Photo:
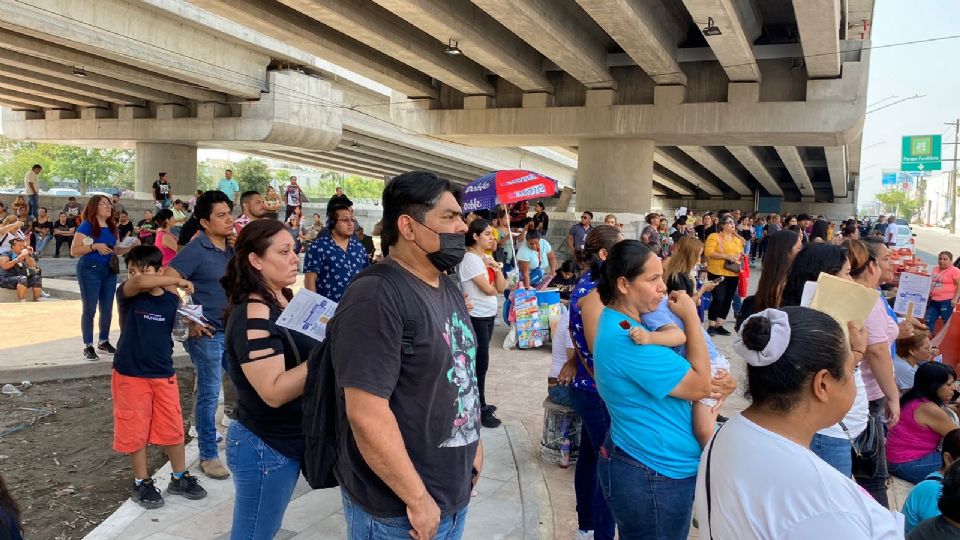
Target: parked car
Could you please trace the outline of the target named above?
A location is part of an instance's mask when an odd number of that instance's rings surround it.
[[[896,218],[895,222],[897,226],[896,249],[905,248],[909,249],[911,252],[915,252],[915,242],[914,237],[916,236],[912,231],[912,229],[908,221],[902,218]]]
[[[6,188],[4,189],[0,189],[0,194],[8,194],[17,195],[24,194],[24,188]]]
[[[68,197],[70,196],[79,197],[82,195],[78,190],[69,188],[51,188],[44,193],[47,195]]]

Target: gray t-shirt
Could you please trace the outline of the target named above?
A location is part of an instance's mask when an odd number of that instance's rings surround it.
[[[894,362],[894,367],[896,383],[901,392],[902,393],[914,386],[914,378],[917,367],[911,365],[905,360],[898,356],[895,356],[893,360]]]
[[[923,521],[906,536],[906,540],[943,540],[960,539],[960,529],[952,525],[942,516],[939,516]]]
[[[592,226],[584,227],[582,224],[578,223],[572,226],[569,233],[573,238],[573,243],[574,249],[582,249],[584,246],[586,237],[592,228]]]
[[[389,406],[396,418],[407,453],[444,517],[462,510],[470,502],[472,468],[479,440],[479,396],[475,367],[476,339],[462,294],[450,279],[440,278],[440,287],[434,288],[406,271],[390,258],[379,264],[396,265],[421,302],[404,308],[412,319],[412,309],[422,310],[425,326],[417,330],[413,355],[402,355],[403,313],[397,291],[384,277],[360,274],[347,289],[328,330],[329,345],[338,387],[355,388],[389,400]],[[340,417],[347,434],[340,438],[336,474],[341,486],[359,506],[377,517],[406,516],[406,505],[369,467],[357,447],[353,432],[348,423],[341,393]]]

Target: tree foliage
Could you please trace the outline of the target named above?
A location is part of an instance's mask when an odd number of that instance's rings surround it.
[[[254,190],[264,194],[268,186],[273,178],[265,162],[252,157],[248,157],[236,163],[232,169],[234,174],[234,179],[236,179],[240,187],[241,192],[245,191]]]
[[[210,163],[206,161],[198,161],[197,166],[197,189],[204,191],[216,189],[218,180],[214,179],[214,175],[212,171],[212,167]]]
[[[105,187],[112,186],[132,188],[134,175],[133,164],[133,151],[123,149],[101,148],[86,148],[74,146],[37,143],[0,138],[0,184],[20,186],[24,176],[33,164],[40,164],[44,169],[41,178],[41,188],[51,188],[51,179],[74,180],[80,184],[78,188],[83,194],[89,187]]]
[[[876,196],[876,200],[884,205],[884,211],[890,213],[895,213],[899,216],[909,220],[915,215],[921,206],[922,201],[910,197],[907,192],[899,190],[891,190],[880,193]]]

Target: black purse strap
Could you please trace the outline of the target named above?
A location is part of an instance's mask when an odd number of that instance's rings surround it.
[[[707,460],[705,472],[706,476],[705,481],[705,485],[707,501],[707,523],[710,530],[710,540],[713,540],[713,529],[711,520],[712,512],[711,481],[711,473],[712,451],[716,438],[723,426],[721,426],[716,432],[710,442],[707,454]]]

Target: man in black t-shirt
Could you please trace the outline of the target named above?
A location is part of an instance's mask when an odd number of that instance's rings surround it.
[[[402,304],[397,289],[384,277],[359,275],[345,292],[328,332],[330,350],[340,394],[340,415],[347,432],[340,438],[336,475],[341,485],[349,538],[400,537],[409,533],[416,538],[461,538],[473,483],[478,479],[483,460],[480,439],[480,410],[475,368],[476,339],[462,293],[444,274],[463,259],[465,226],[452,183],[425,171],[397,175],[384,189],[382,240],[389,250],[389,257],[379,264],[392,265],[420,302],[415,305]],[[411,309],[421,313],[423,326],[417,329],[411,353],[402,353],[404,317],[411,318]]]
[[[170,208],[172,205],[172,201],[171,197],[172,189],[166,172],[160,172],[158,180],[152,184],[154,199],[158,208]]]

